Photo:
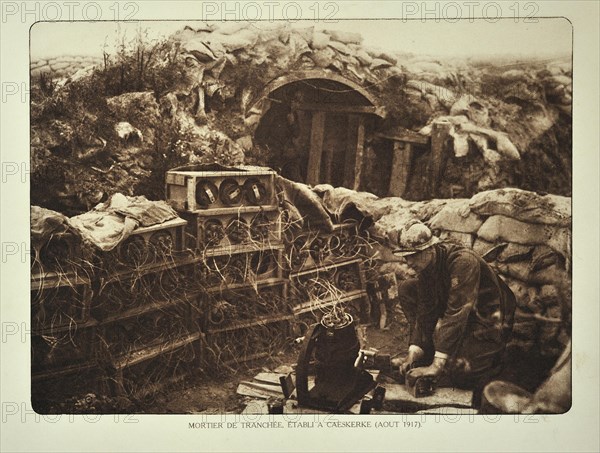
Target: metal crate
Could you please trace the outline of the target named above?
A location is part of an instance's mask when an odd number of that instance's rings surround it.
[[[177,211],[195,212],[208,209],[237,207],[242,206],[271,206],[276,205],[276,197],[274,180],[275,172],[267,168],[246,166],[241,166],[236,168],[222,169],[214,171],[171,170],[166,173],[166,200]]]
[[[62,328],[84,323],[89,319],[92,294],[91,283],[86,279],[80,278],[74,281],[66,280],[54,280],[53,284],[57,286],[52,286],[46,282],[37,284],[32,283],[31,298],[31,322],[34,331]]]
[[[160,344],[134,352],[117,360],[112,363],[113,372],[112,373],[113,393],[117,395],[126,395],[141,398],[157,391],[166,386],[184,379],[201,365],[201,333],[194,333],[177,338],[172,341]]]
[[[101,254],[106,270],[111,271],[126,269],[136,269],[144,266],[169,263],[184,250],[184,240],[186,221],[180,218],[176,218],[161,224],[136,229],[112,251]]]
[[[117,279],[106,281],[101,280],[97,291],[92,301],[91,312],[93,317],[98,320],[104,320],[126,316],[131,312],[141,313],[146,309],[150,310],[167,303],[186,299],[188,294],[196,289],[193,284],[197,283],[194,264],[165,269],[139,276]]]
[[[86,361],[92,355],[93,351],[95,329],[93,324],[88,326],[74,326],[69,329],[55,329],[46,331],[42,333],[34,333],[31,337],[31,346],[32,368],[32,372],[47,372]]]
[[[234,370],[239,368],[249,361],[276,355],[292,343],[291,320],[287,318],[258,324],[233,330],[224,330],[217,333],[210,333],[205,336],[203,362],[206,370],[214,370],[218,372],[223,369]]]
[[[263,249],[265,250],[244,251],[223,255],[207,257],[197,264],[198,282],[207,290],[214,287],[222,288],[238,284],[252,284],[273,278],[281,278],[283,274],[283,250],[279,249]]]
[[[298,304],[309,301],[314,301],[334,299],[340,299],[346,294],[365,290],[365,278],[360,259],[354,259],[341,262],[290,274],[291,285],[290,296]]]
[[[112,362],[115,358],[128,355],[136,351],[156,345],[172,341],[190,334],[192,324],[190,318],[190,310],[187,303],[179,303],[177,304],[164,306],[159,309],[143,312],[138,315],[125,318],[119,318],[102,323],[98,328],[100,338],[98,355]]]
[[[199,315],[198,324],[203,331],[210,333],[250,326],[257,323],[267,322],[275,318],[288,316],[292,314],[287,295],[287,280],[274,279],[255,286],[251,285],[241,285],[236,288],[230,288],[220,291],[213,291],[200,295],[197,300],[197,305]]]
[[[55,234],[50,237],[47,242],[42,245],[32,246],[31,253],[31,271],[32,275],[41,274],[52,272],[61,273],[68,273],[74,268],[83,266],[83,252],[81,244],[81,237],[69,231]]]
[[[201,253],[216,248],[230,249],[244,245],[252,244],[259,248],[265,244],[281,244],[281,216],[277,208],[259,209],[245,208],[200,212],[192,214],[180,214],[188,222],[186,230],[186,247]]]
[[[298,272],[332,264],[367,255],[367,239],[360,234],[356,223],[335,224],[333,231],[329,233],[317,230],[304,231],[294,237],[286,236],[286,252],[288,269],[293,272]]]

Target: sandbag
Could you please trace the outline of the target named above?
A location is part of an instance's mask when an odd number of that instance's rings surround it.
[[[486,191],[479,193],[471,198],[470,207],[473,212],[483,216],[504,215],[525,222],[552,225],[569,226],[571,222],[571,198],[555,195],[540,195],[534,192],[511,188]]]
[[[317,185],[313,190],[321,195],[324,208],[333,216],[341,221],[344,221],[344,214],[348,207],[352,205],[352,209],[357,209],[363,216],[372,216],[373,210],[371,204],[379,199],[376,195],[366,192],[358,192],[342,187],[333,188],[331,185]]]
[[[430,228],[434,230],[441,230],[466,233],[473,233],[477,232],[483,223],[482,219],[477,215],[470,211],[468,199],[456,199],[448,202],[429,222]]]
[[[554,265],[538,271],[532,271],[530,265],[526,262],[518,262],[516,263],[496,263],[495,266],[498,272],[519,280],[532,284],[541,285],[548,285],[559,284],[568,280],[568,275],[559,265]]]
[[[67,217],[58,212],[37,206],[31,206],[30,210],[31,214],[31,242],[34,247],[36,247],[47,242],[51,236],[68,231],[70,227]]]
[[[331,38],[342,43],[347,44],[360,44],[363,38],[361,34],[356,32],[350,32],[338,30],[324,30],[325,33],[330,34]]]
[[[534,253],[535,246],[519,244],[515,243],[506,243],[506,244],[495,259],[496,261],[504,263],[509,263],[521,261],[529,261]]]
[[[473,247],[473,251],[477,253],[478,255],[482,257],[487,253],[493,248],[495,247],[495,244],[477,237],[474,241]]]
[[[427,222],[439,212],[451,200],[443,199],[434,199],[432,200],[413,203],[409,208],[410,212],[414,214],[417,218],[423,222]]]
[[[413,214],[408,211],[398,210],[383,216],[374,223],[369,230],[372,236],[376,238],[392,248],[397,248],[399,243],[399,235],[403,227],[408,223],[416,220]]]
[[[80,232],[81,236],[103,251],[109,251],[113,249],[130,235],[137,226],[137,222],[132,218],[124,217],[114,213],[91,211],[71,218],[70,223],[73,227]]]
[[[313,49],[317,50],[326,48],[330,40],[330,36],[322,32],[317,31],[315,30],[312,36],[312,40],[308,43]]]
[[[291,223],[299,227],[311,227],[320,229],[329,232],[333,231],[333,225],[330,216],[323,206],[321,201],[317,194],[311,190],[309,186],[289,180],[277,175],[275,178],[275,182],[278,192],[281,194],[283,207],[289,214]]]
[[[483,239],[490,242],[498,242],[502,241],[511,242],[528,245],[546,245],[559,253],[567,259],[570,255],[570,229],[551,225],[535,224],[526,223],[512,218],[501,215],[493,215],[486,220],[478,231],[478,236]]]
[[[107,202],[98,204],[92,211],[70,218],[68,223],[94,245],[104,251],[110,251],[130,235],[132,231],[140,225],[145,227],[166,222],[177,217],[177,213],[164,201],[148,201],[144,196],[130,197],[117,193],[112,196]]]
[[[469,123],[462,123],[460,129],[464,132],[475,134],[479,134],[489,138],[496,142],[496,151],[506,158],[514,160],[520,160],[520,154],[518,150],[505,133],[492,130],[492,129],[482,127]]]
[[[440,239],[454,243],[471,249],[473,247],[474,239],[474,235],[467,233],[458,232],[452,231],[442,231],[440,234]]]

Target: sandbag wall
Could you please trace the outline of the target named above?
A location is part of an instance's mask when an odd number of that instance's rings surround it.
[[[560,354],[570,339],[571,293],[571,198],[550,195],[542,195],[517,189],[500,189],[480,193],[469,199],[446,200],[436,214],[424,220],[441,238],[457,242],[473,249],[495,268],[516,295],[518,306],[515,321],[512,345],[527,351],[537,347],[542,355],[554,357]]]

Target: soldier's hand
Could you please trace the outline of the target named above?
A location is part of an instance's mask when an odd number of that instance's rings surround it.
[[[399,369],[400,374],[404,375],[412,368],[414,363],[419,360],[425,355],[423,349],[418,346],[414,345],[410,345],[408,350],[408,354],[405,359],[398,362],[397,365]]]

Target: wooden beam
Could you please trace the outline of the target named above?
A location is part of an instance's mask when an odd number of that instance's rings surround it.
[[[436,197],[444,167],[444,150],[445,144],[452,126],[449,122],[443,121],[433,123],[431,138],[431,159],[429,163],[430,191],[430,197]]]
[[[390,134],[386,133],[376,133],[374,137],[382,138],[394,141],[398,141],[417,144],[420,145],[427,145],[430,140],[428,136],[424,136],[416,133],[407,134],[409,133]]]
[[[402,197],[405,193],[410,175],[410,170],[414,151],[412,143],[406,143],[395,141],[393,149],[393,156],[388,195],[396,197]]]
[[[358,191],[359,189],[362,173],[364,151],[365,133],[364,116],[360,116],[358,120],[356,150],[355,162],[354,179],[353,190]]]
[[[348,115],[348,129],[346,150],[344,162],[344,171],[343,186],[351,189],[354,185],[354,180],[357,145],[357,136],[358,122],[359,120],[357,115]]]
[[[370,114],[378,114],[377,107],[373,106],[350,105],[340,104],[312,103],[307,103],[293,102],[291,108],[301,110],[317,111],[339,113],[347,113]]]
[[[313,112],[311,131],[310,146],[307,174],[307,184],[311,185],[315,185],[319,183],[320,170],[325,127],[325,114],[322,110]]]

